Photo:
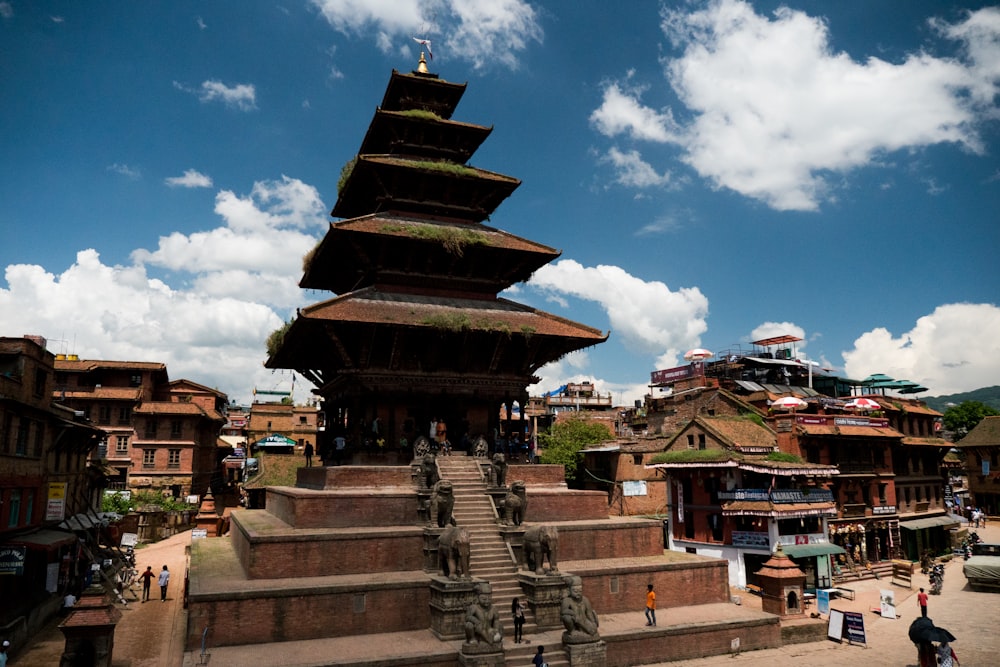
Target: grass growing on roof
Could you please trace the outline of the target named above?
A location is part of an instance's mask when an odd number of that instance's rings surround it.
[[[458,257],[463,257],[465,246],[476,245],[486,245],[488,240],[486,234],[476,230],[458,227],[420,223],[410,223],[405,225],[399,224],[388,224],[381,226],[380,230],[384,233],[396,233],[405,234],[414,238],[440,243],[448,252]]]
[[[463,313],[450,313],[446,314],[435,314],[422,319],[420,323],[431,327],[451,331],[480,331],[499,332],[510,336],[511,328],[509,322],[484,318],[473,318]]]
[[[799,456],[789,453],[779,451],[775,451],[768,454],[765,458],[766,461],[796,463],[804,463],[803,459]]]
[[[706,449],[704,450],[683,450],[662,452],[653,456],[652,463],[692,463],[715,462],[723,462],[731,460],[738,460],[742,458],[740,454],[725,450]]]
[[[427,120],[442,120],[442,118],[432,111],[421,109],[410,109],[408,110],[400,111],[396,112],[398,115]]]
[[[285,336],[291,327],[294,320],[294,318],[286,322],[280,327],[272,332],[268,337],[266,343],[266,349],[269,356],[274,356],[282,345]]]

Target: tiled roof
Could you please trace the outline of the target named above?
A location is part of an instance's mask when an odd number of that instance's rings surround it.
[[[63,397],[68,398],[105,399],[128,400],[138,401],[141,397],[142,389],[138,387],[123,387],[103,386],[101,387],[87,388],[62,391],[58,389],[55,393],[57,398]]]
[[[189,415],[201,416],[218,421],[225,421],[225,419],[217,410],[207,410],[195,403],[179,402],[144,402],[135,408],[133,412],[135,414],[191,416]]]
[[[834,502],[802,503],[773,503],[769,501],[730,501],[722,503],[723,515],[739,515],[744,514],[774,516],[812,514],[835,514],[836,506]]]
[[[117,369],[165,371],[167,366],[161,362],[110,361],[98,360],[72,360],[56,359],[54,366],[56,370],[63,371],[89,371],[101,368]]]
[[[918,402],[905,399],[881,397],[873,397],[886,411],[897,412],[903,411],[909,414],[920,414],[936,416],[941,416],[941,413]]]
[[[740,468],[745,470],[767,474],[789,475],[794,474],[802,475],[825,476],[838,474],[839,470],[836,465],[832,465],[804,462],[780,461],[774,461],[763,458],[748,458],[741,461]]]
[[[922,437],[904,436],[902,439],[902,444],[910,446],[944,447],[951,447],[952,443],[949,441],[942,438],[932,437]]]
[[[506,331],[512,333],[529,332],[533,335],[592,339],[596,343],[608,337],[599,330],[504,299],[469,299],[383,292],[372,287],[302,309],[300,313],[301,319],[367,323],[377,323],[434,328],[448,328],[453,325],[449,318],[455,318],[455,324],[464,323],[464,328],[475,330]]]
[[[737,448],[764,448],[773,449],[776,445],[776,436],[772,430],[749,419],[723,416],[713,417],[700,416],[695,420],[701,422],[731,445]]]
[[[843,426],[808,424],[797,424],[796,429],[800,434],[813,435],[820,435],[862,437],[901,438],[902,434],[897,430],[890,428],[881,428],[866,426]]]
[[[441,222],[391,215],[373,214],[330,224],[332,229],[364,233],[412,238],[414,229],[451,226],[461,229],[467,229],[477,234],[480,242],[488,246],[558,256],[560,252],[552,248],[486,225],[457,222],[451,225]]]
[[[987,446],[1000,446],[1000,416],[986,416],[961,440],[955,444],[956,447]]]

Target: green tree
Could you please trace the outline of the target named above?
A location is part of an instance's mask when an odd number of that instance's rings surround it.
[[[962,440],[985,416],[995,416],[1000,415],[999,411],[979,401],[966,401],[958,405],[949,408],[944,412],[943,419],[944,428],[953,432],[955,441]]]
[[[574,416],[568,419],[557,421],[548,432],[539,434],[540,445],[543,450],[540,459],[542,464],[558,464],[564,466],[567,481],[576,480],[578,466],[584,460],[580,450],[588,446],[608,440],[612,435],[607,426],[600,422],[593,421],[585,417]]]

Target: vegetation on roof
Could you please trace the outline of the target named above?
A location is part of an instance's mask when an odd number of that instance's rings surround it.
[[[302,261],[302,265],[303,273],[308,273],[311,267],[311,265],[318,251],[321,242],[317,242],[317,244],[309,251],[304,255]]]
[[[440,116],[431,111],[422,109],[411,109],[407,110],[396,112],[398,115],[427,120],[443,120]]]
[[[444,313],[431,315],[422,319],[420,323],[429,326],[454,332],[461,331],[479,331],[498,332],[511,336],[511,326],[509,322],[484,318],[472,318],[464,313]]]
[[[698,463],[725,462],[731,460],[738,460],[742,458],[740,454],[725,450],[716,449],[694,450],[682,449],[684,450],[661,452],[652,457],[652,463],[665,463],[669,464],[678,463]]]
[[[479,173],[474,169],[465,165],[446,161],[418,160],[407,161],[409,164],[418,169],[442,172],[447,174],[465,176],[475,176]]]
[[[278,454],[271,452],[259,451],[254,456],[258,459],[260,472],[247,480],[244,487],[253,488],[261,488],[273,486],[296,486],[297,469],[303,465],[303,460],[300,455],[290,454]]]
[[[765,461],[795,463],[804,463],[803,459],[799,456],[789,453],[778,451],[769,453],[765,458]]]
[[[382,233],[399,233],[423,240],[441,243],[446,251],[458,257],[462,257],[466,246],[487,244],[488,240],[485,234],[477,230],[448,226],[418,223],[403,224],[386,224],[379,228]]]
[[[285,336],[291,327],[294,321],[294,318],[284,323],[281,327],[280,327],[273,331],[268,337],[266,343],[266,349],[269,357],[273,357],[281,347]]]
[[[760,426],[765,426],[765,424],[762,416],[756,412],[743,410],[739,414],[739,418],[752,422]]]
[[[342,192],[343,188],[351,175],[357,162],[357,158],[356,156],[345,164],[341,171],[338,181],[337,188],[338,195]]]

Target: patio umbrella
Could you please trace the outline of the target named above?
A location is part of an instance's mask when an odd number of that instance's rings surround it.
[[[924,392],[930,390],[922,385],[918,385],[914,387],[908,387],[899,389],[899,394],[915,394]]]
[[[856,409],[865,411],[872,410],[880,410],[881,406],[878,402],[864,397],[851,400],[844,404],[845,409],[846,408]]]
[[[788,396],[775,400],[770,406],[775,409],[786,410],[793,410],[805,407],[808,405],[805,401],[793,396]]]
[[[703,348],[696,348],[688,351],[684,354],[684,359],[688,361],[702,361],[715,355],[713,352]]]
[[[861,381],[863,385],[871,385],[877,382],[882,382],[893,381],[893,378],[884,374],[879,373],[870,375]]]

